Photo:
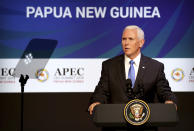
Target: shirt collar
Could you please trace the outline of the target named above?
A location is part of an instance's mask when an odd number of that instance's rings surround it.
[[[141,53],[139,53],[137,57],[133,59],[133,60],[135,63],[133,63],[137,66],[139,66],[141,55]],[[131,59],[125,55],[125,62],[128,63],[129,63],[132,59]]]

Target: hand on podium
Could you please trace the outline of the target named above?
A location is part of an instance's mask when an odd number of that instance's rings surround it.
[[[90,114],[91,115],[92,115],[94,107],[97,105],[102,104],[99,102],[94,102],[96,103],[92,103],[89,107],[88,110]]]
[[[165,103],[166,104],[174,104],[177,111],[177,106],[174,102],[170,100],[166,100]]]

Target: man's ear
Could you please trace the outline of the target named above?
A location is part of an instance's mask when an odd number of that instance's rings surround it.
[[[139,45],[141,49],[143,47],[145,40],[143,39],[139,41],[140,43],[140,45]]]

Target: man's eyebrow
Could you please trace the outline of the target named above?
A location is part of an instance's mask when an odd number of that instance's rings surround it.
[[[132,37],[122,37],[122,39],[135,39]]]

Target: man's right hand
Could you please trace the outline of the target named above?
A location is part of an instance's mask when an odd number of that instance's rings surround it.
[[[92,115],[94,107],[97,105],[102,104],[100,102],[96,102],[94,103],[93,103],[89,106],[88,110],[89,110],[90,115]]]

